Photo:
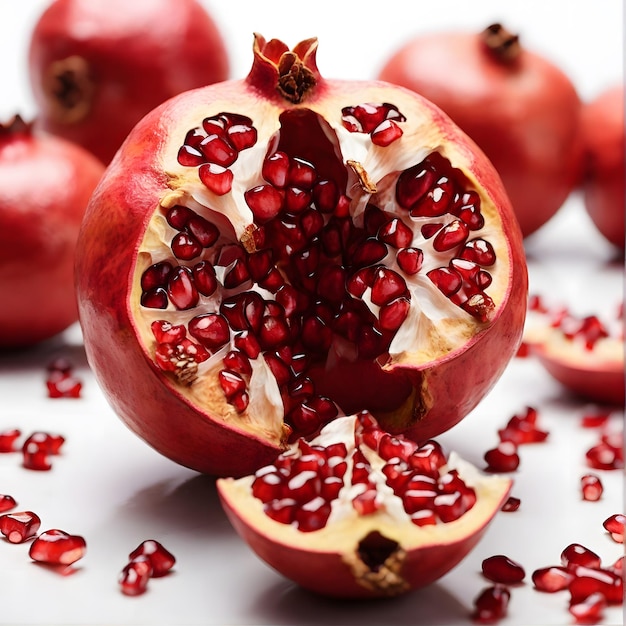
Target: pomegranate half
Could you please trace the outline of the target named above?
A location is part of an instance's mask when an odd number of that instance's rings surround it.
[[[239,534],[259,557],[285,576],[306,588],[325,595],[339,597],[385,597],[398,595],[435,581],[460,562],[479,540],[507,497],[512,483],[511,479],[495,475],[485,475],[453,453],[447,457],[437,442],[429,441],[420,446],[400,435],[396,437],[384,432],[368,412],[342,417],[324,427],[319,436],[308,443],[302,440],[277,458],[275,463],[241,479],[224,478],[217,481],[219,495],[228,517]]]
[[[500,376],[521,341],[526,309],[527,274],[520,232],[496,172],[481,152],[437,107],[411,92],[380,82],[325,81],[316,67],[316,39],[304,40],[291,51],[282,42],[255,36],[253,66],[247,78],[213,85],[175,97],[144,118],[128,137],[92,198],[80,235],[76,269],[78,299],[86,349],[93,371],[115,410],[132,429],[162,453],[180,463],[212,474],[243,475],[272,460],[291,440],[312,435],[336,416],[368,408],[390,429],[424,440],[451,428],[477,404]]]

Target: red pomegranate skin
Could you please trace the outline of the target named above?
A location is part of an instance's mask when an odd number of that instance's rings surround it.
[[[3,304],[0,308],[0,348],[20,348],[30,346],[52,337],[64,330],[78,319],[74,287],[74,251],[81,221],[90,196],[105,170],[103,164],[84,149],[57,137],[31,132],[29,125],[24,124],[20,130],[7,130],[0,127],[0,288]]]
[[[623,250],[625,246],[625,201],[626,197],[625,178],[625,162],[624,89],[621,84],[605,90],[592,101],[584,105],[582,116],[582,128],[585,153],[585,167],[583,185],[584,202],[587,212],[602,235],[610,242]]]
[[[381,79],[412,89],[441,107],[481,148],[492,162],[501,177],[512,204],[524,237],[530,236],[555,214],[581,179],[582,144],[579,133],[581,101],[570,78],[558,67],[542,56],[522,47],[513,63],[500,62],[484,45],[481,33],[459,32],[432,33],[416,37],[400,48],[386,61],[378,75]]]
[[[229,61],[224,40],[217,24],[198,0],[54,0],[40,17],[32,33],[29,52],[29,74],[35,99],[40,110],[38,122],[41,128],[86,147],[107,164],[134,125],[149,111],[167,99],[184,91],[228,79]],[[46,88],[53,63],[77,56],[85,61],[89,80],[93,90],[87,110],[77,119],[60,115]]]
[[[209,474],[234,477],[247,474],[272,461],[281,449],[274,443],[252,436],[236,425],[226,425],[183,398],[156,367],[152,357],[138,341],[130,305],[133,275],[138,247],[150,219],[168,185],[161,161],[165,135],[175,128],[184,135],[180,120],[195,120],[214,98],[229,98],[229,110],[254,115],[255,107],[289,107],[275,89],[275,75],[256,62],[247,78],[186,92],[162,104],[137,124],[107,169],[107,174],[93,196],[82,227],[77,256],[76,277],[81,322],[88,359],[103,392],[121,419],[141,438],[175,462]],[[388,418],[387,427],[408,432],[422,440],[451,427],[465,416],[496,382],[519,346],[526,311],[527,273],[520,230],[500,180],[489,161],[438,108],[425,100],[423,105],[433,113],[435,122],[441,125],[442,141],[453,141],[457,155],[469,164],[478,183],[491,192],[495,206],[501,206],[502,225],[509,247],[511,274],[510,288],[491,323],[472,340],[471,345],[420,371],[407,367],[396,367],[372,392],[381,398],[400,392],[398,406]],[[306,108],[326,110],[328,99],[351,93],[360,94],[372,88],[372,83],[324,81],[320,76],[314,90],[307,95]],[[337,372],[330,377],[340,381],[343,388],[351,383]],[[373,83],[383,91],[389,88],[385,83]],[[357,385],[363,390],[363,378]],[[341,407],[348,414],[351,407]]]

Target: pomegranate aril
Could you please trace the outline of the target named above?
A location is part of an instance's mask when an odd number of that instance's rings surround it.
[[[189,145],[182,145],[179,149],[177,156],[177,159],[180,164],[187,167],[196,167],[201,165],[206,162],[206,158],[201,151],[194,147]]]
[[[234,345],[251,359],[257,358],[261,352],[261,348],[255,336],[250,331],[244,330],[244,331],[237,333],[234,338]]]
[[[510,598],[510,592],[506,586],[498,584],[483,589],[474,600],[474,609],[471,615],[472,620],[476,623],[483,624],[494,624],[506,617]]]
[[[518,563],[504,555],[495,555],[482,560],[482,572],[485,577],[494,582],[508,585],[522,582],[525,576],[524,568]]]
[[[363,267],[376,264],[387,256],[388,250],[386,245],[382,242],[375,238],[371,237],[371,238],[366,239],[357,246],[351,258],[351,265],[355,268]]]
[[[158,288],[144,292],[141,297],[140,302],[141,305],[146,308],[159,309],[166,309],[168,305],[168,295],[164,287],[158,287]]]
[[[513,512],[519,509],[521,503],[520,499],[516,497],[511,496],[506,499],[501,508],[502,512]]]
[[[232,124],[234,125],[227,127],[226,134],[231,145],[239,152],[255,145],[257,141],[257,130],[249,123]]]
[[[458,292],[463,282],[461,276],[454,270],[447,267],[441,267],[428,271],[427,275],[430,279],[439,289],[443,294],[449,297]]]
[[[287,154],[280,151],[278,151],[269,156],[263,161],[262,168],[262,175],[265,180],[273,186],[279,189],[285,188],[287,184],[287,177],[289,169],[289,158]]]
[[[17,506],[17,502],[11,495],[7,494],[0,494],[0,513],[4,513],[4,512],[8,511]]]
[[[418,472],[434,477],[438,477],[440,468],[447,463],[445,454],[440,444],[434,440],[430,440],[419,446],[409,458],[408,461],[411,468]]]
[[[406,461],[416,451],[417,447],[416,443],[402,436],[394,436],[384,432],[378,441],[377,450],[382,459],[389,461],[390,460],[396,458]]]
[[[70,565],[82,558],[86,551],[86,543],[83,537],[69,534],[62,530],[58,529],[51,529],[40,534],[32,543],[29,550],[29,556],[35,561],[57,565]]]
[[[339,190],[335,182],[331,180],[319,180],[312,189],[313,201],[316,207],[323,213],[333,213],[339,200],[340,194]]]
[[[484,458],[487,464],[486,471],[495,472],[511,472],[516,470],[519,466],[520,462],[520,458],[517,452],[517,445],[511,441],[502,441],[496,447],[489,450],[484,454]]]
[[[418,273],[422,266],[424,256],[422,250],[412,247],[407,247],[399,250],[396,256],[396,259],[399,266],[406,274],[413,275]]]
[[[329,503],[324,500],[321,496],[320,495],[296,509],[294,519],[298,527],[301,532],[311,532],[323,528],[326,524],[331,511],[331,507]]]
[[[214,267],[207,261],[201,261],[193,266],[192,271],[193,281],[194,285],[199,293],[205,296],[211,296],[216,290],[218,286],[218,283]]]
[[[407,288],[406,283],[402,277],[394,271],[384,267],[381,267],[375,270],[371,294],[371,299],[373,303],[380,306],[386,304],[399,297],[407,293]]]
[[[565,567],[557,566],[550,566],[535,570],[532,575],[532,580],[534,585],[537,590],[545,592],[552,593],[562,590],[567,589],[574,578],[574,574]]]
[[[563,566],[570,570],[574,570],[579,566],[590,568],[597,568],[601,567],[601,560],[599,556],[591,550],[580,544],[576,543],[571,543],[561,552],[561,562]]]
[[[453,183],[448,177],[444,176],[439,178],[423,197],[409,210],[409,214],[413,217],[417,218],[424,217],[439,217],[449,212],[452,203],[453,195]],[[465,230],[468,230],[466,225],[463,223]]]
[[[600,441],[599,443],[589,448],[585,454],[586,463],[590,468],[601,470],[614,470],[624,468],[623,450],[612,445],[604,441]]]
[[[144,555],[140,555],[130,560],[123,568],[118,577],[118,581],[121,590],[125,595],[134,596],[140,595],[147,590],[149,580],[153,574],[153,567],[150,559]]]
[[[622,604],[624,592],[622,576],[607,569],[593,568],[588,568],[581,566],[574,569],[574,577],[569,586],[569,590],[572,600],[576,601],[581,600],[595,593],[601,593],[610,604]]]
[[[492,266],[496,260],[495,252],[491,243],[483,239],[474,239],[467,242],[460,254],[459,257],[476,263],[484,267]]]
[[[372,144],[382,147],[386,147],[398,139],[403,135],[402,129],[392,120],[385,120],[378,125],[371,133]]]
[[[230,328],[226,319],[221,315],[217,313],[206,313],[208,314],[199,315],[191,319],[188,324],[188,328],[190,335],[206,348],[210,350],[216,350],[225,345],[230,339]]]
[[[219,373],[219,381],[226,398],[229,400],[245,391],[246,391],[247,385],[243,378],[237,373],[227,370],[221,370]]]
[[[175,235],[171,242],[172,251],[177,258],[181,260],[190,260],[200,255],[202,251],[202,247],[193,235],[182,232]]]
[[[572,600],[569,605],[568,610],[574,617],[577,623],[586,624],[595,624],[600,623],[607,602],[604,596],[600,593],[594,593],[582,599]]]
[[[158,344],[159,343],[177,343],[186,337],[186,329],[184,325],[175,325],[166,320],[155,320],[151,325],[151,330]]]
[[[614,514],[603,521],[603,526],[609,533],[614,541],[618,543],[624,543],[624,536],[626,520],[626,516],[623,514]]]
[[[202,248],[209,248],[217,241],[220,235],[218,228],[212,223],[205,219],[204,217],[194,214],[188,221],[186,225],[186,229],[195,239]]]
[[[38,515],[31,511],[7,513],[0,516],[0,531],[7,539],[10,543],[21,543],[31,538],[36,535],[41,525],[41,521]]]
[[[373,515],[375,512],[379,510],[380,506],[378,494],[375,488],[366,488],[363,492],[355,496],[352,501],[352,505],[356,512],[361,516]]]
[[[266,185],[260,185],[247,190],[244,194],[245,201],[251,210],[257,223],[262,224],[274,218],[280,213],[283,203],[283,193],[278,189],[268,184]]]
[[[443,227],[443,223],[428,223],[422,225],[420,229],[421,235],[426,239],[430,239],[440,231]]]
[[[458,519],[469,510],[464,500],[463,495],[459,490],[451,493],[438,494],[435,498],[432,504],[432,508],[442,522],[450,522]]]
[[[231,350],[224,356],[223,361],[225,368],[229,370],[245,376],[250,376],[252,373],[252,369],[249,357],[239,350]]]
[[[238,156],[238,152],[230,142],[223,136],[215,134],[210,134],[199,144],[198,149],[205,157],[205,160],[211,163],[219,165],[223,167],[228,167],[236,161]]]
[[[167,292],[169,299],[176,308],[180,310],[187,310],[196,306],[199,300],[199,295],[194,283],[192,272],[188,267],[180,266],[173,269],[168,279]]]
[[[261,500],[264,504],[274,500],[280,500],[286,493],[284,485],[285,477],[277,472],[267,472],[255,477],[252,484],[252,495]]]
[[[198,173],[201,181],[208,189],[220,197],[231,191],[232,187],[233,175],[232,171],[219,165],[211,163],[205,163],[199,167]]]
[[[460,220],[453,220],[439,231],[434,238],[433,243],[433,248],[439,252],[444,252],[452,250],[456,248],[465,242],[469,234],[469,230],[466,224]]]
[[[586,501],[597,501],[601,498],[603,491],[603,486],[600,477],[594,474],[586,474],[581,477],[581,487],[582,499]]]
[[[317,178],[317,174],[314,166],[309,162],[297,157],[290,161],[288,171],[288,176],[287,180],[289,185],[308,190],[312,188]]]
[[[166,219],[169,225],[181,232],[186,226],[190,219],[197,214],[191,209],[183,205],[175,205],[166,212]],[[155,267],[163,264],[163,263],[152,266]]]
[[[16,451],[15,445],[17,440],[21,435],[21,430],[14,428],[0,432],[0,453],[8,453]]]
[[[37,471],[47,471],[53,468],[49,460],[49,450],[46,444],[36,441],[27,441],[23,444],[22,451],[22,464],[24,468]]]
[[[152,539],[148,539],[143,542],[128,555],[131,561],[140,557],[146,557],[152,566],[151,577],[160,577],[165,575],[172,569],[175,564],[176,560],[173,554],[166,549],[160,542]]]
[[[610,413],[601,412],[603,413],[596,413],[598,414],[590,413],[586,414],[582,416],[580,423],[582,428],[598,428],[604,426],[608,421],[610,417]]]
[[[400,175],[396,184],[396,200],[401,207],[407,210],[411,209],[425,196],[435,183],[438,177],[437,173],[433,170],[426,159],[422,162],[403,171]]]

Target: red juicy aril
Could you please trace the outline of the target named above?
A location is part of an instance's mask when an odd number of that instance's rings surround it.
[[[282,42],[255,37],[253,67],[245,79],[213,85],[170,100],[139,122],[94,195],[83,225],[77,257],[77,289],[85,344],[91,365],[107,397],[124,421],[151,445],[175,461],[211,474],[242,475],[270,461],[296,437],[312,435],[331,419],[366,408],[389,428],[425,440],[455,425],[484,397],[517,349],[525,319],[527,282],[521,236],[495,171],[460,130],[432,104],[410,92],[382,83],[325,80],[316,68],[316,39],[300,42],[292,52]]]
[[[437,580],[458,563],[478,541],[508,495],[512,480],[501,476],[485,475],[453,453],[448,456],[433,439],[420,445],[400,435],[394,436],[385,432],[369,413],[362,412],[356,415],[340,417],[324,427],[319,435],[308,443],[301,439],[269,465],[241,479],[224,478],[217,480],[218,490],[227,515],[237,531],[263,560],[287,577],[304,587],[326,595],[340,597],[386,597],[404,593]],[[502,573],[502,564],[497,564],[498,576],[519,579],[518,571]]]

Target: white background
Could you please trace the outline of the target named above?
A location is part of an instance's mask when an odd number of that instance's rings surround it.
[[[213,479],[178,466],[152,451],[122,425],[105,402],[85,363],[78,325],[53,341],[29,352],[0,355],[0,430],[19,426],[25,436],[34,430],[56,431],[67,437],[64,452],[49,473],[23,470],[18,454],[0,455],[0,492],[14,495],[21,510],[32,509],[41,516],[44,528],[58,527],[85,536],[89,551],[71,576],[63,576],[31,563],[26,546],[0,541],[0,624],[54,624],[91,626],[96,624],[239,625],[447,625],[467,623],[473,599],[487,583],[479,573],[482,559],[500,552],[524,564],[527,582],[514,588],[504,626],[571,624],[566,594],[542,594],[533,590],[530,575],[534,569],[557,563],[562,549],[571,542],[583,543],[611,564],[622,552],[600,526],[607,516],[624,510],[621,472],[600,472],[606,491],[600,503],[580,502],[579,479],[586,471],[584,452],[597,441],[597,432],[580,428],[581,415],[594,408],[572,398],[532,360],[514,359],[493,391],[464,422],[440,438],[447,450],[455,449],[481,467],[483,452],[497,443],[496,429],[529,404],[539,409],[540,425],[551,432],[547,443],[520,448],[522,460],[512,493],[523,500],[519,512],[498,515],[481,543],[463,563],[434,585],[390,602],[344,603],[317,598],[299,589],[261,563],[237,537],[220,509]],[[249,70],[253,32],[282,39],[291,46],[310,35],[319,37],[318,67],[327,78],[373,78],[388,54],[409,37],[428,30],[458,27],[479,29],[496,20],[521,34],[523,44],[549,57],[570,75],[585,100],[622,79],[623,20],[621,0],[520,0],[412,2],[384,1],[290,3],[271,0],[259,1],[208,2],[229,46],[233,77],[243,77]],[[526,241],[532,292],[546,294],[583,314],[613,310],[622,299],[622,265],[588,220],[578,194],[573,194],[552,221]],[[0,0],[0,119],[6,121],[18,111],[28,118],[36,113],[26,78],[26,52],[32,26],[46,4],[45,0]],[[158,538],[179,560],[173,575],[151,581],[146,595],[129,599],[121,594],[115,581],[131,550],[145,538]],[[52,357],[63,354],[72,359],[85,386],[80,400],[52,400],[45,397],[45,368]],[[621,608],[610,609],[603,624],[623,624]],[[621,428],[622,412],[613,412],[614,428]]]

